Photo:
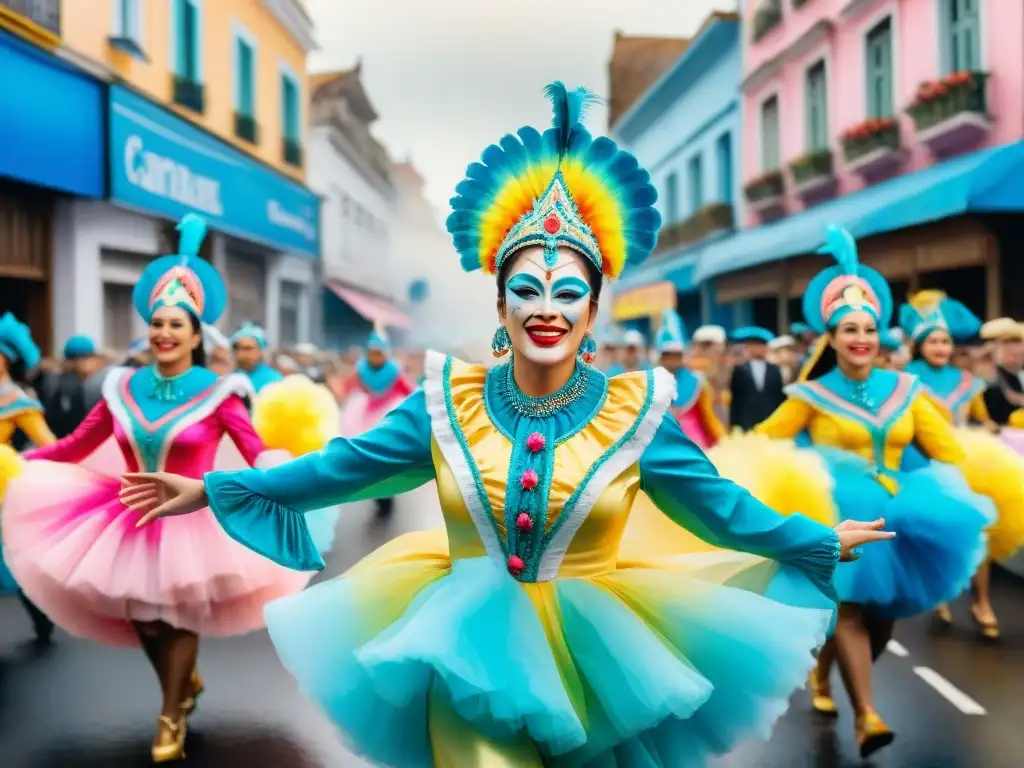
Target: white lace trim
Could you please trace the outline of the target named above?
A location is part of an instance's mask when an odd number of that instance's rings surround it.
[[[444,379],[444,369],[448,357],[429,349],[425,354],[424,367],[425,378],[423,385],[427,411],[430,418],[433,436],[460,490],[465,504],[488,554],[499,562],[504,562],[504,551],[496,533],[489,506],[478,492],[473,469],[470,465],[471,457],[467,456],[453,426],[456,419],[455,414],[449,412],[446,400],[447,383]]]
[[[633,427],[633,434],[625,443],[601,457],[599,466],[582,490],[568,519],[557,532],[544,551],[538,571],[537,581],[548,581],[557,578],[563,559],[576,533],[608,486],[623,472],[638,461],[653,439],[662,422],[664,416],[676,395],[676,378],[664,368],[654,368],[652,379],[653,393],[647,393],[650,400],[648,409]]]

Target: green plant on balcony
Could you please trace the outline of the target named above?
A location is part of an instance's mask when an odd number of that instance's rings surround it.
[[[774,198],[781,197],[784,191],[784,184],[782,171],[776,170],[767,173],[748,183],[743,190],[748,201],[753,204]]]
[[[753,22],[753,31],[752,35],[755,42],[759,41],[773,29],[781,23],[782,17],[781,0],[762,0],[754,15]]]
[[[799,9],[809,2],[809,0],[792,0],[792,4],[794,9]]]
[[[705,206],[686,219],[667,225],[661,229],[658,240],[657,251],[663,252],[698,241],[717,231],[734,228],[733,206],[723,202],[715,202]]]
[[[239,138],[253,144],[257,144],[259,140],[258,135],[258,126],[253,116],[239,112],[235,112],[234,117],[234,125],[235,135]]]
[[[851,162],[863,156],[882,148],[898,149],[900,145],[899,127],[896,121],[890,117],[880,119],[870,119],[845,131],[841,137],[846,161]]]
[[[283,147],[283,156],[284,162],[292,166],[301,167],[302,163],[303,154],[301,145],[299,141],[295,139],[284,138],[282,141]]]
[[[832,152],[827,149],[812,151],[789,164],[795,182],[798,186],[815,179],[833,176],[833,159]]]
[[[939,124],[952,117],[965,112],[987,115],[986,88],[987,72],[955,72],[942,79],[924,83],[919,87],[914,100],[906,110],[912,119],[918,132],[924,131]]]
[[[205,90],[203,84],[186,77],[175,75],[173,79],[173,102],[200,114],[205,111]]]

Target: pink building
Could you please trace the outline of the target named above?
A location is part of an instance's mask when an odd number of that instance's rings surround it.
[[[784,193],[750,201],[746,225],[797,211],[835,194],[844,195],[891,176],[916,171],[960,153],[1022,138],[1024,127],[1024,2],[987,0],[748,0],[742,104],[744,132],[742,163],[744,188],[781,170]],[[932,104],[919,110],[912,107],[925,84],[934,84]],[[957,73],[970,73],[972,81],[958,85]],[[961,108],[938,106],[938,101],[958,102]]]
[[[861,256],[889,277],[898,301],[908,292],[928,287],[946,289],[984,315],[1016,310],[1006,286],[1024,279],[1024,269],[1005,254],[1024,231],[1018,209],[1006,203],[977,202],[973,191],[978,168],[990,158],[987,148],[1011,144],[1024,137],[1024,0],[743,0],[742,145],[740,163],[745,206],[741,235],[701,261],[697,279],[714,280],[720,302],[748,304],[754,319],[779,327],[800,318],[800,298],[810,276],[821,267],[821,258],[811,256],[828,221],[848,226],[861,242]],[[951,195],[966,198],[961,206],[920,206],[916,193],[936,200],[936,190],[949,188],[954,176],[959,186]]]

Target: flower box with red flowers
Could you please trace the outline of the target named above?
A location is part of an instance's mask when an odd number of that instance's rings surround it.
[[[881,118],[879,119],[870,119],[845,131],[841,137],[845,158],[848,163],[877,150],[885,148],[895,150],[900,148],[899,126],[893,118]]]
[[[826,148],[809,153],[790,163],[790,169],[793,175],[794,181],[798,186],[819,178],[828,178],[833,176],[833,159],[832,152]]]
[[[784,191],[784,184],[782,172],[777,170],[766,173],[747,184],[743,190],[749,203],[754,204],[781,197]]]
[[[986,83],[988,75],[983,72],[974,72],[963,71],[953,73],[939,80],[922,83],[917,92],[914,101],[907,107],[906,111],[914,121],[916,132],[924,132],[955,116],[965,113],[972,113],[987,119]]]

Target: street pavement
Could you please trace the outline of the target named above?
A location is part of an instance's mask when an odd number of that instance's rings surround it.
[[[955,607],[960,626],[945,635],[935,636],[926,617],[900,624],[890,650],[876,666],[879,711],[897,734],[897,741],[867,764],[879,768],[1017,768],[1024,763],[1024,581],[1005,577],[996,579],[995,596],[1005,632],[1002,643],[987,646],[976,640],[963,602]],[[158,701],[156,682],[140,653],[103,647],[60,634],[51,650],[36,653],[23,643],[31,635],[28,622],[14,598],[0,598],[0,768],[131,768],[147,766]],[[348,753],[325,717],[299,694],[293,681],[281,667],[264,632],[240,638],[203,641],[200,660],[207,690],[192,721],[185,765],[192,768],[359,768],[367,764]],[[720,761],[715,768],[842,768],[866,765],[856,757],[852,715],[835,681],[841,709],[838,721],[821,720],[810,711],[806,694],[799,692],[768,743],[752,743]],[[339,526],[337,545],[321,578],[330,578],[399,531],[438,526],[440,517],[431,485],[399,499],[391,523],[377,523],[370,503],[349,505]]]

